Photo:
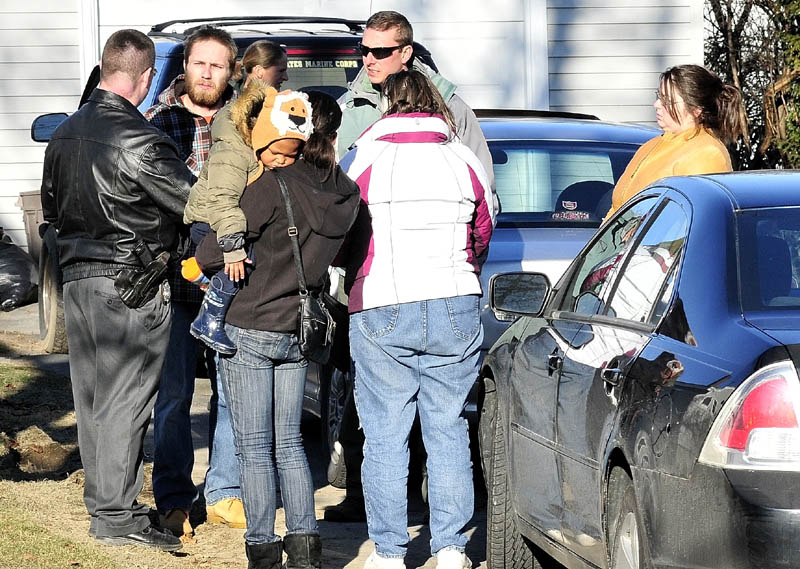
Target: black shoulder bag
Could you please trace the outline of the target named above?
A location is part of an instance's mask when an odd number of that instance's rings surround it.
[[[330,358],[336,326],[334,319],[324,302],[324,293],[309,291],[306,282],[298,237],[298,233],[293,214],[290,197],[285,183],[281,175],[277,171],[273,171],[282,193],[289,223],[288,233],[291,239],[299,286],[300,298],[297,320],[297,334],[300,350],[304,357],[320,364],[327,364]]]

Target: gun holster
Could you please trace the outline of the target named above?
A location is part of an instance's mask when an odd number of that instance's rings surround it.
[[[130,268],[121,270],[115,278],[114,285],[116,290],[124,304],[130,308],[139,308],[151,300],[159,289],[159,285],[164,279],[170,257],[169,253],[165,251],[153,258],[143,241],[137,241],[134,251],[142,262],[144,268]]]

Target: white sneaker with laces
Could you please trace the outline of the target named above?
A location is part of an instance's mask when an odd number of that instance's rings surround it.
[[[393,558],[379,556],[376,551],[373,551],[364,564],[364,569],[406,569],[404,559],[399,557]]]
[[[437,569],[472,569],[472,563],[465,553],[455,549],[444,549],[436,552],[437,565]]]

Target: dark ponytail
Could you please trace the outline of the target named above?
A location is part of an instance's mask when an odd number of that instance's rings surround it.
[[[306,142],[303,149],[303,159],[324,172],[323,182],[329,178],[336,165],[335,150],[333,144],[342,119],[342,111],[334,98],[320,91],[308,91],[308,96],[312,109],[313,132]]]
[[[689,107],[700,111],[696,123],[710,130],[725,144],[733,143],[744,130],[740,109],[742,102],[741,94],[737,88],[724,82],[714,73],[699,65],[688,64],[671,67],[661,74],[660,82],[668,95],[673,89],[677,89],[684,101]],[[670,114],[676,120],[677,114],[673,103],[669,109]]]

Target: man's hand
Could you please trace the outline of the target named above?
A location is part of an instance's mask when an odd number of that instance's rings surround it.
[[[248,257],[242,261],[240,261],[233,263],[226,263],[224,270],[225,274],[234,282],[238,282],[239,280],[243,280],[245,276],[245,271],[244,264],[246,263],[251,264],[252,262]]]

